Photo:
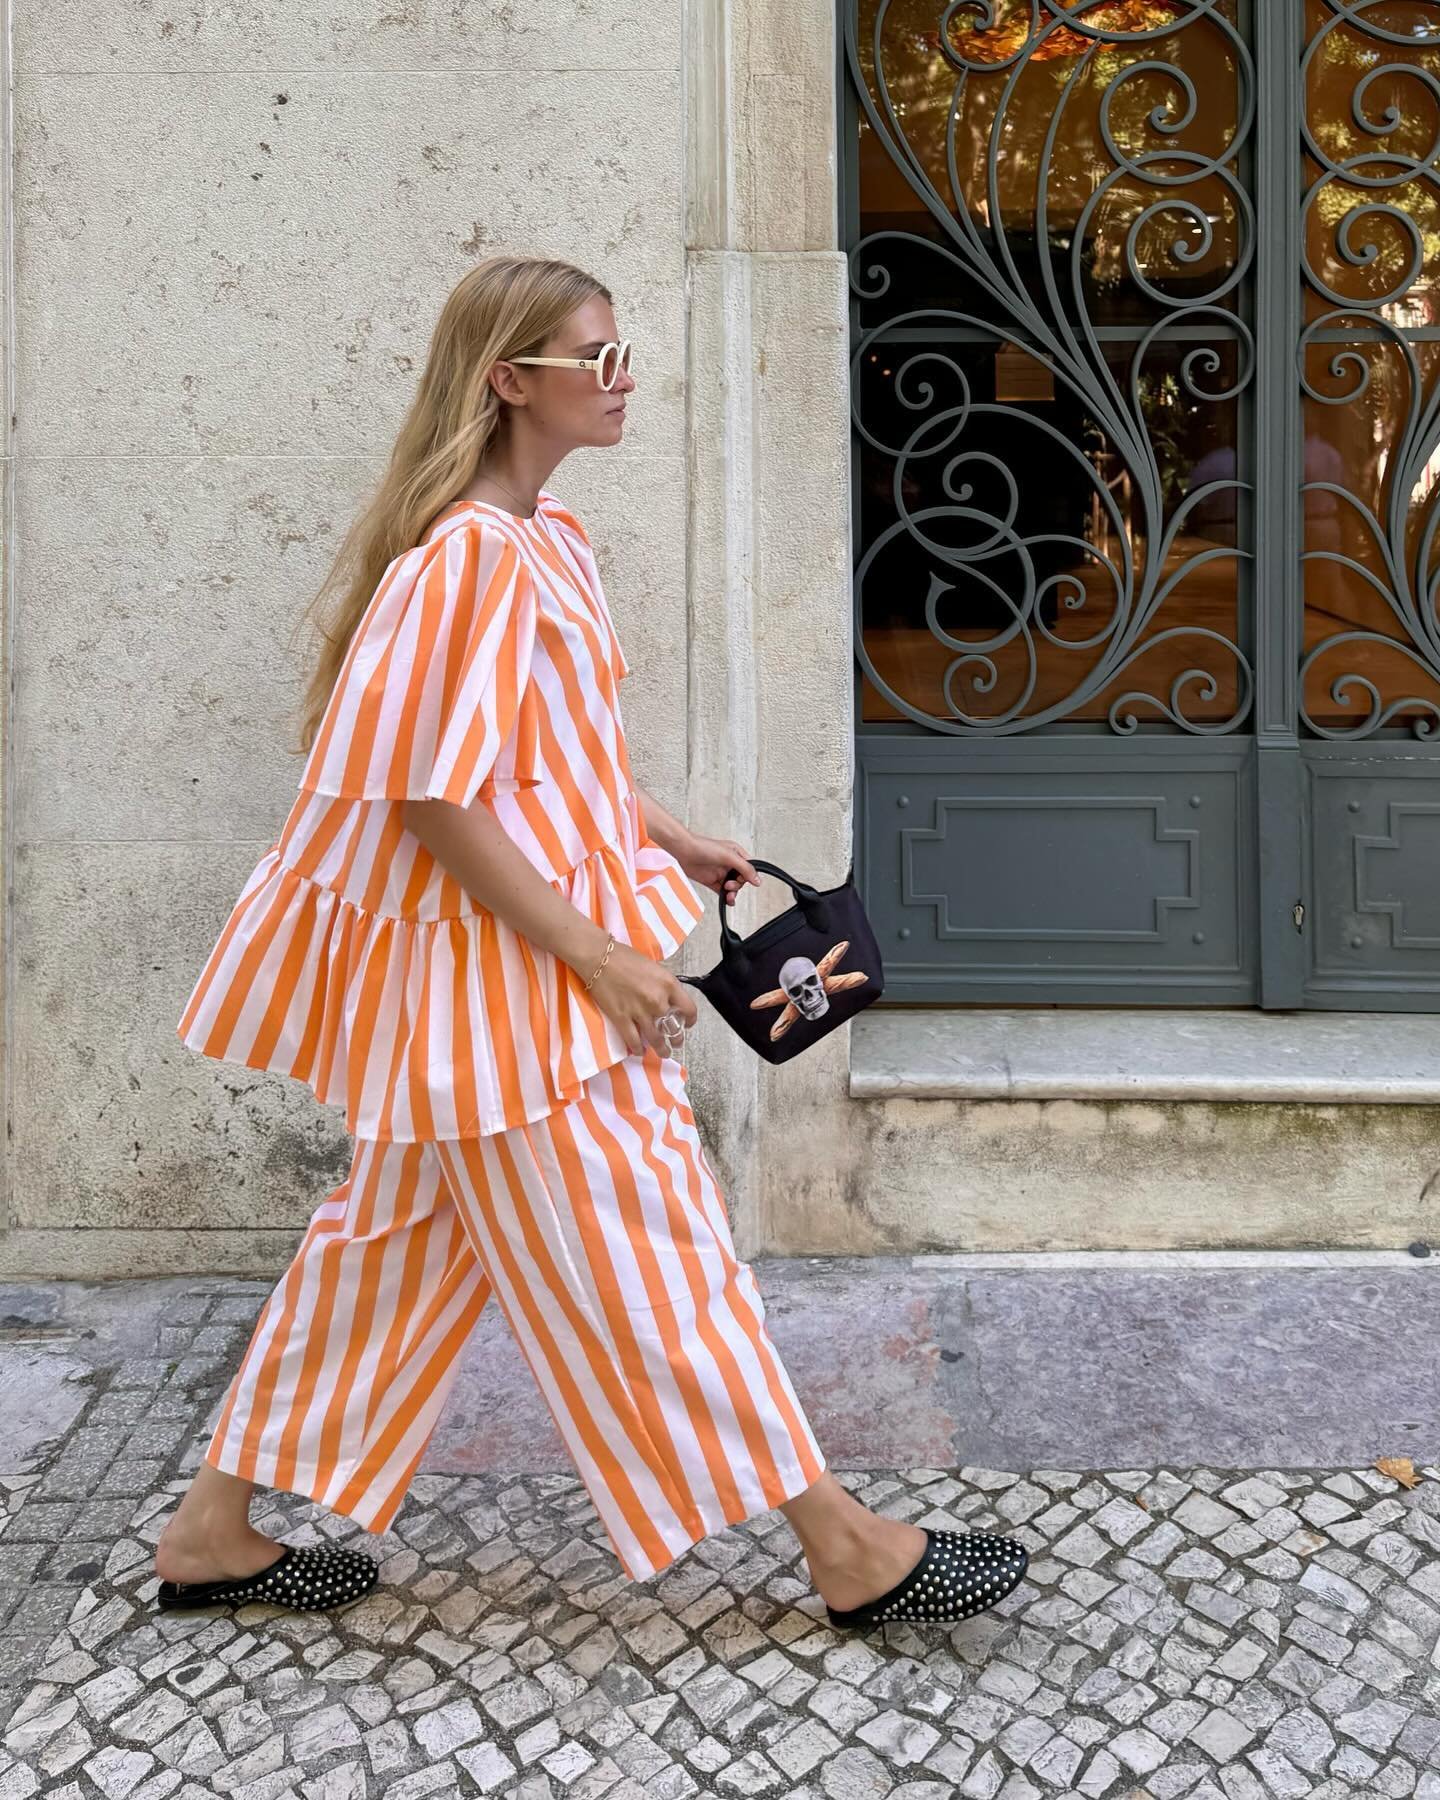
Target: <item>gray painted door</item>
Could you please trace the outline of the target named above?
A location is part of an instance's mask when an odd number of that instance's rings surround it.
[[[1440,1009],[1440,5],[1416,0],[842,0],[843,240],[851,261],[858,874],[886,962],[887,1001],[1038,1003]]]

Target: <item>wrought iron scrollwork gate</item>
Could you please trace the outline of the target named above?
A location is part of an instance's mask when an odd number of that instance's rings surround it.
[[[887,1000],[1440,1008],[1440,0],[842,0],[843,226],[851,283],[858,865],[887,964]]]

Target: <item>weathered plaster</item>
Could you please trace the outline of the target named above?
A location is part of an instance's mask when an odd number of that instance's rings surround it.
[[[339,1109],[319,1108],[301,1083],[194,1056],[174,1028],[200,966],[254,862],[280,830],[300,768],[289,748],[306,644],[291,632],[391,446],[446,291],[477,258],[499,247],[570,257],[611,286],[622,329],[636,341],[638,389],[623,447],[573,456],[552,483],[590,527],[633,672],[622,695],[636,778],[675,811],[684,809],[687,744],[684,156],[679,9],[521,0],[500,10],[401,1],[370,22],[310,6],[111,8],[21,0],[14,17],[18,292],[14,516],[6,432],[4,569],[13,589],[14,720],[5,733],[12,1092],[7,1096],[12,1272],[268,1266],[344,1172],[349,1150]]]

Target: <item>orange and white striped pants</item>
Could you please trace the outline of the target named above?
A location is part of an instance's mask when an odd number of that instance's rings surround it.
[[[438,1421],[464,1348],[493,1290],[628,1577],[643,1580],[701,1538],[799,1495],[827,1466],[768,1331],[752,1270],[737,1258],[717,1182],[702,1149],[679,1063],[648,1049],[592,1076],[577,1099],[543,1119],[483,1138],[399,1143],[357,1139],[350,1174],[317,1209],[293,1262],[266,1302],[225,1399],[205,1460],[238,1477],[308,1496],[379,1534],[393,1520]]]

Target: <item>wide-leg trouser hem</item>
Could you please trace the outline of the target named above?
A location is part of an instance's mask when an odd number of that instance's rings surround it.
[[[764,1515],[806,1492],[829,1466],[822,1458],[816,1473],[809,1475],[799,1468],[773,1501],[748,1504],[744,1502],[727,1504],[717,1515],[707,1519],[702,1530],[688,1535],[670,1554],[658,1560],[620,1557],[622,1568],[632,1581],[643,1581],[667,1568],[694,1545],[724,1529]]]
[[[254,1481],[260,1486],[294,1494],[322,1505],[336,1516],[348,1518],[369,1534],[384,1536],[404,1503],[405,1489],[397,1490],[387,1497],[374,1488],[341,1505],[331,1498],[337,1484],[316,1479],[280,1481],[272,1458],[268,1469],[261,1458],[246,1472],[232,1447],[213,1440],[203,1459],[217,1470]],[[813,1476],[798,1468],[773,1501],[731,1502],[715,1512],[707,1508],[701,1529],[683,1533],[668,1555],[657,1558],[621,1554],[612,1539],[612,1547],[629,1581],[641,1582],[666,1569],[694,1545],[723,1530],[764,1515],[806,1492],[830,1466],[823,1459]]]
[[[388,1494],[376,1485],[358,1493],[353,1499],[343,1502],[336,1500],[337,1484],[334,1478],[323,1480],[317,1474],[307,1478],[294,1473],[281,1474],[275,1456],[243,1457],[232,1442],[215,1436],[205,1450],[203,1460],[218,1471],[255,1482],[259,1486],[313,1501],[337,1516],[348,1518],[369,1533],[379,1536],[387,1533],[406,1497],[406,1488],[399,1488]]]
[[[293,1263],[265,1305],[223,1407],[205,1460],[229,1474],[307,1496],[377,1534],[388,1529],[417,1470],[483,1306],[494,1292],[626,1575],[637,1581],[661,1570],[701,1538],[786,1503],[815,1482],[827,1465],[766,1328],[763,1304],[749,1266],[737,1259],[718,1186],[700,1142],[681,1066],[647,1049],[591,1077],[578,1099],[544,1119],[482,1138],[397,1144],[357,1140],[351,1174],[317,1211]]]

